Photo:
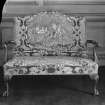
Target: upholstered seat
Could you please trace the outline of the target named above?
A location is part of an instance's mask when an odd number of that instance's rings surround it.
[[[84,74],[88,75],[93,73],[93,74],[98,72],[97,70],[98,66],[97,63],[96,63],[89,59],[86,59],[78,57],[71,57],[59,56],[47,57],[43,56],[45,57],[18,57],[13,59],[9,61],[5,64],[5,69],[4,74],[7,75],[13,76],[14,75],[54,75],[61,74],[59,75],[70,74],[82,74],[80,75]],[[54,70],[50,72],[49,70],[48,72],[48,68],[53,68]]]

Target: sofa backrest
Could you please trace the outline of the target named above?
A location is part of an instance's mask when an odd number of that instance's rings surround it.
[[[34,55],[41,54],[43,55],[54,54],[58,55],[63,54],[66,52],[75,51],[80,51],[80,50],[84,51],[86,48],[86,40],[85,21],[85,17],[77,16],[66,15],[58,12],[40,12],[40,13],[33,15],[21,17],[17,17],[15,18],[16,22],[15,29],[15,35],[16,47],[17,55],[28,55],[28,56],[33,54]]]

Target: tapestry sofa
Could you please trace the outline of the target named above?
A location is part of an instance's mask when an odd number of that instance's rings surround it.
[[[8,96],[9,92],[9,87],[8,80],[10,80],[13,76],[26,75],[78,75],[89,75],[94,81],[95,79],[94,92],[95,95],[99,95],[99,93],[97,87],[97,83],[99,78],[98,71],[98,60],[96,55],[95,48],[98,46],[91,41],[87,41],[86,28],[86,21],[85,17],[79,16],[67,15],[60,13],[56,11],[52,12],[53,11],[49,12],[45,11],[46,12],[41,12],[34,15],[18,17],[15,17],[14,36],[14,40],[7,43],[5,43],[6,57],[5,55],[6,61],[4,65],[4,78],[6,86],[6,91],[2,94]],[[91,60],[88,56],[88,53],[87,46],[88,48],[88,43],[94,44],[93,49],[93,57]],[[12,54],[12,59],[7,59],[8,51],[8,45],[10,44],[15,44],[13,45]]]

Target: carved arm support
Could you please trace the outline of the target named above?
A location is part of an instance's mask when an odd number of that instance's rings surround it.
[[[92,53],[93,57],[93,61],[97,62],[98,64],[98,58],[96,52],[96,48],[100,47],[99,46],[98,42],[97,42],[93,40],[87,40],[86,44],[87,48],[89,48],[89,44],[91,44],[93,49],[93,55]]]
[[[8,41],[4,43],[3,44],[5,51],[5,58],[4,59],[6,63],[8,59],[8,50],[9,44],[12,48],[13,45],[16,45],[16,42],[11,40],[12,41]],[[11,48],[11,50],[12,50],[12,49]]]

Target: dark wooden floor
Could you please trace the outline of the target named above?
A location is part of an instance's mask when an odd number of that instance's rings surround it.
[[[0,97],[0,105],[105,105],[105,67],[100,67],[99,72],[100,78],[99,82],[99,86],[100,96],[94,96],[92,95],[93,89],[93,81],[87,76],[40,76],[26,77],[20,76],[22,77],[15,77],[11,80],[9,84],[11,89],[9,97]],[[1,83],[1,87],[3,87],[3,83]]]

